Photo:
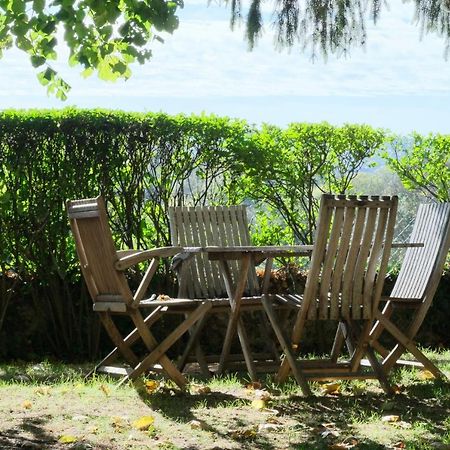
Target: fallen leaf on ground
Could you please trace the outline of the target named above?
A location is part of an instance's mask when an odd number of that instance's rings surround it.
[[[432,372],[431,372],[428,370],[422,370],[419,374],[419,378],[422,380],[430,380],[435,378],[435,377]]]
[[[383,416],[381,420],[383,422],[390,422],[388,423],[398,422],[400,420],[400,416],[396,415],[385,415],[387,416]]]
[[[32,404],[31,401],[25,400],[24,402],[23,400],[22,407],[26,409],[30,409],[32,408]]]
[[[341,387],[340,383],[328,383],[323,385],[322,386],[322,392],[325,394],[335,394],[339,393],[340,387]]]
[[[119,416],[114,416],[111,423],[112,425],[116,430],[117,431],[121,432],[125,429],[128,428],[129,424],[127,419]]]
[[[281,421],[275,417],[271,416],[272,417],[268,417],[266,420],[267,423],[276,424],[281,424]]]
[[[148,394],[152,394],[153,393],[160,387],[160,383],[156,380],[149,380],[145,382],[145,389]]]
[[[50,395],[50,388],[46,386],[40,386],[42,387],[37,388],[34,392],[39,395],[42,396],[46,396]]]
[[[272,423],[265,423],[263,424],[259,424],[258,426],[258,430],[259,432],[264,431],[278,431],[282,429],[284,427],[280,424]]]
[[[246,385],[246,388],[250,390],[253,390],[262,389],[262,383],[260,382],[256,381]]]
[[[102,384],[101,383],[100,388],[104,394],[108,397],[110,396],[110,391],[109,387],[104,384]]]
[[[256,438],[257,432],[255,428],[245,428],[247,429],[237,430],[230,432],[230,436],[234,439],[243,440]]]
[[[61,443],[65,444],[74,443],[78,441],[78,438],[74,436],[70,435],[63,435],[57,440]]]
[[[406,448],[406,446],[404,442],[402,441],[400,441],[396,443],[393,446],[393,448],[398,449],[402,449]]]
[[[202,395],[203,394],[207,394],[211,393],[211,388],[210,390],[209,386],[203,385],[199,385],[193,384],[191,387],[191,389],[193,393]]]
[[[154,422],[154,417],[152,416],[143,416],[138,419],[132,422],[133,429],[134,428],[140,430],[147,430]]]
[[[254,399],[251,404],[252,408],[259,410],[261,410],[265,408],[266,404],[264,400],[262,399]]]
[[[203,430],[207,430],[210,428],[207,423],[201,420],[192,420],[187,424],[189,425],[191,429]]]

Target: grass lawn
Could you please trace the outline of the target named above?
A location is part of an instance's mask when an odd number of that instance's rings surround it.
[[[0,364],[0,449],[154,449],[167,450],[188,449],[208,450],[231,449],[406,449],[450,449],[450,383],[430,378],[427,372],[411,369],[402,369],[396,372],[392,381],[398,386],[398,394],[391,398],[385,396],[375,381],[364,381],[313,385],[316,398],[302,398],[300,389],[291,381],[283,385],[273,385],[270,376],[252,385],[235,374],[202,382],[192,377],[189,392],[181,392],[168,382],[146,378],[133,385],[117,387],[115,380],[101,377],[85,381],[82,375],[86,368],[43,362],[32,364]],[[450,377],[450,351],[429,354]]]

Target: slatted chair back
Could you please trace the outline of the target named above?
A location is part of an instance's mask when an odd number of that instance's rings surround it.
[[[442,274],[443,267],[450,247],[450,203],[430,203],[419,206],[413,229],[409,241],[417,243],[423,243],[424,247],[413,247],[407,248],[398,277],[389,298],[395,300],[413,300],[425,302],[432,299]]]
[[[106,209],[102,197],[70,201],[67,202],[67,210],[83,275],[94,304],[94,311],[106,311],[125,312],[127,308],[133,301],[133,297],[124,274],[114,268],[114,264],[117,260],[117,255],[107,217]]]
[[[211,206],[189,207],[175,207],[169,208],[169,216],[172,245],[194,247],[217,246],[246,246],[251,245],[248,225],[247,213],[245,205],[238,206]],[[190,298],[218,298],[226,296],[226,290],[217,261],[210,261],[207,255],[203,253],[195,256],[189,261],[186,275],[180,279],[180,292]],[[256,295],[259,291],[257,279],[255,270],[250,270],[246,292],[246,295]],[[230,267],[234,281],[238,279],[239,267],[239,262],[230,260]]]
[[[397,208],[397,197],[364,197],[323,195],[321,202],[315,242],[302,305],[301,315],[310,320],[371,319],[380,299],[390,253]]]

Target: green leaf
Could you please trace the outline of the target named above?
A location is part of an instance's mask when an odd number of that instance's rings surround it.
[[[33,0],[33,10],[38,13],[42,13],[44,9],[45,5],[45,0]]]
[[[36,68],[46,63],[46,57],[34,55],[30,57],[32,65],[32,66]]]

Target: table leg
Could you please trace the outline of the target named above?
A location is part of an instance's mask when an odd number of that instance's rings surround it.
[[[221,270],[224,280],[225,285],[230,301],[230,315],[227,328],[219,364],[218,374],[223,373],[230,351],[233,336],[238,332],[238,335],[246,363],[247,368],[253,381],[257,379],[246,331],[241,319],[240,318],[240,309],[242,296],[247,282],[248,272],[250,265],[250,255],[243,255],[240,276],[234,290],[230,268],[225,260],[220,261]]]

